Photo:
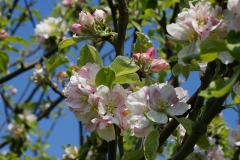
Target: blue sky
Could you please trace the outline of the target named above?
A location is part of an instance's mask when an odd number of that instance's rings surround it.
[[[50,148],[48,150],[49,155],[52,155],[61,158],[61,156],[64,152],[61,147],[68,144],[75,145],[79,147],[79,131],[78,122],[72,113],[68,110],[66,106],[63,101],[64,108],[65,106],[64,112],[67,116],[67,118],[62,117],[58,121],[47,142],[50,144]],[[11,84],[18,89],[19,93],[20,94],[14,95],[14,99],[17,100],[21,94],[28,82],[27,77],[32,74],[32,70],[31,70],[21,75],[14,79],[10,80],[7,84]],[[38,0],[34,8],[38,9],[42,16],[43,17],[51,16],[51,12],[53,8],[53,4],[57,1],[55,0]],[[200,84],[199,77],[199,72],[195,72],[190,75],[187,81],[181,84],[184,89],[188,90],[190,95],[193,94]],[[223,113],[224,118],[231,128],[236,128],[237,124],[236,122],[238,118],[238,114],[234,111],[230,109],[226,109]],[[32,25],[26,22],[25,27],[21,27],[15,34],[22,37],[28,39],[29,36],[34,34],[34,30],[32,29]],[[52,116],[48,119],[43,119],[39,124],[43,129],[47,130],[51,126]],[[111,45],[107,44],[102,51],[102,54],[111,50],[110,46]],[[130,53],[130,45],[126,45],[125,53]],[[29,61],[36,60],[36,57],[30,57]],[[145,31],[150,28],[155,26],[148,26],[143,30]],[[71,60],[76,63],[76,58],[71,57]],[[3,116],[0,115],[0,122],[4,121],[3,120]],[[38,99],[40,92],[33,98]],[[78,53],[75,49],[70,51],[77,53],[75,54],[78,55]],[[8,54],[13,57],[17,56],[12,53]],[[0,133],[1,137],[5,131],[1,131]],[[13,16],[17,16],[18,12],[15,12]],[[154,41],[155,48],[158,44]],[[38,24],[38,20],[35,20],[35,23]],[[34,84],[30,85],[33,89]],[[21,5],[24,1],[20,1]],[[108,63],[107,59],[104,63]],[[3,102],[0,102],[2,107]],[[130,43],[133,40],[129,40]],[[181,76],[182,80],[184,78]],[[3,111],[1,110],[1,111],[3,115]],[[3,148],[1,151],[2,152]]]

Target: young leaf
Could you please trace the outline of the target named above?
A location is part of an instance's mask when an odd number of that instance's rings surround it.
[[[138,74],[134,73],[128,73],[130,74],[120,75],[122,76],[117,76],[113,83],[116,84],[118,83],[119,84],[131,83],[134,84],[139,84],[140,82]]]
[[[182,65],[181,70],[182,70],[182,74],[186,80],[187,80],[190,74],[190,66],[188,65],[184,65],[186,66]]]
[[[131,21],[131,22],[136,29],[140,32],[142,32],[141,26],[136,22],[135,21]]]
[[[188,69],[183,67],[183,65],[176,63],[178,64],[175,64],[172,70],[172,74],[175,76],[179,75],[180,74],[186,74],[184,77],[186,78],[187,76],[187,72],[186,72]],[[188,66],[189,70],[190,71],[200,71],[200,67],[197,65],[192,64],[188,64],[184,67]],[[186,73],[184,73],[185,71]]]
[[[94,38],[90,36],[78,36],[74,37],[68,38],[62,41],[58,44],[58,52],[59,52],[64,48],[71,46],[79,42],[87,40]]]
[[[203,40],[200,45],[199,48],[199,53],[202,54],[209,53],[213,53],[217,52],[217,53],[221,51],[228,51],[228,50],[225,43],[222,41],[217,40],[217,39],[212,38],[208,38],[204,40]]]
[[[159,145],[159,141],[158,140],[160,136],[158,131],[153,131],[149,133],[145,141],[144,146],[144,155],[146,160],[154,160],[156,155],[157,150]]]
[[[174,42],[178,44],[189,44],[189,41],[188,40],[184,40],[176,39],[176,38],[169,35],[166,35],[167,38],[172,42]]]
[[[217,80],[211,82],[209,86],[206,90],[200,92],[199,95],[204,97],[207,98],[207,99],[212,97],[219,98],[228,93],[232,88],[236,82],[237,79],[239,75],[240,71],[238,71],[238,72],[234,74],[231,78],[225,81],[221,79]]]
[[[2,51],[0,51],[0,73],[3,72],[7,71],[8,67],[9,58],[8,54]]]
[[[139,68],[135,63],[133,59],[130,59],[124,56],[120,56],[116,57],[109,67],[115,72],[117,78],[118,77],[126,74],[135,73]]]
[[[153,46],[153,44],[147,35],[143,33],[137,32],[136,31],[137,37],[136,44],[135,42],[132,46],[132,52],[135,53],[143,53],[147,51],[147,49]]]
[[[110,90],[112,87],[113,82],[115,79],[116,78],[115,73],[110,67],[105,67],[103,68],[97,73],[95,82],[97,86],[104,85],[109,87]]]
[[[240,62],[240,55],[239,57],[240,49],[240,31],[236,32],[232,30],[231,30],[228,34],[226,41],[227,45],[227,47],[230,53],[236,60]]]
[[[102,68],[104,65],[102,59],[99,53],[95,48],[96,47],[91,46],[87,44],[83,46],[80,52],[80,57],[77,62],[77,64],[80,68],[86,64],[87,63],[94,63],[99,64]]]
[[[127,153],[123,156],[121,160],[136,160],[140,159],[143,155],[143,150],[134,150],[132,151]]]
[[[55,70],[56,68],[69,62],[68,58],[65,56],[61,54],[57,54],[52,56],[47,60],[46,66],[46,70],[49,72],[51,72]]]
[[[20,37],[16,36],[10,36],[5,39],[3,40],[10,43],[12,43],[21,44],[27,46],[28,44],[28,42],[24,39]]]

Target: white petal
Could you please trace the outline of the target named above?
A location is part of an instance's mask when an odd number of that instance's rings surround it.
[[[159,112],[153,111],[155,110],[150,110],[147,114],[148,118],[150,119],[154,122],[162,124],[167,123],[168,119],[168,116],[167,118],[166,114]]]
[[[110,141],[115,140],[115,133],[114,126],[112,125],[108,125],[105,129],[101,130],[97,130],[99,137],[109,142]]]
[[[234,60],[234,59],[229,52],[225,51],[221,52],[220,52],[218,57],[221,61],[223,63],[227,65],[228,64],[233,62]]]
[[[170,107],[166,109],[167,113],[169,113],[171,115],[181,115],[186,112],[189,108],[189,105],[183,102],[179,102],[181,103],[177,103]]]

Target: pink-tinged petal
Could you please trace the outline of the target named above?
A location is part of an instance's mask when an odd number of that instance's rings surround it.
[[[140,129],[138,128],[133,128],[131,131],[131,135],[134,136],[141,138],[143,138],[147,136],[150,132],[155,130],[153,125],[151,124],[145,127]]]
[[[82,33],[82,29],[83,29],[81,25],[79,24],[74,24],[71,26],[71,30],[73,33],[81,35]]]
[[[115,140],[115,133],[114,126],[112,124],[108,124],[108,125],[105,129],[99,130],[97,130],[99,137],[109,142],[110,141]]]
[[[166,109],[167,110],[165,111],[171,115],[181,115],[185,113],[189,108],[190,110],[190,106],[187,104],[183,102],[178,102],[180,103],[177,103],[170,107]]]
[[[174,88],[172,87],[174,86],[168,85],[164,85],[159,91],[161,96],[159,98],[163,100],[167,100],[170,102],[167,104],[171,105],[170,104],[176,103],[177,96]]]
[[[156,110],[150,110],[147,114],[148,118],[154,122],[162,124],[164,124],[168,122],[168,116],[167,118],[166,114],[159,112],[154,111]]]
[[[189,91],[185,90],[181,87],[176,87],[175,89],[177,96],[177,97],[179,100],[179,102],[187,102],[190,97],[189,98],[188,92]]]
[[[174,23],[167,25],[167,30],[170,35],[178,39],[183,40],[187,40],[186,36],[187,30],[187,28],[185,28],[186,26],[181,25],[177,23]]]
[[[98,21],[102,21],[105,22],[106,14],[103,10],[101,10],[95,9],[97,10],[93,13],[93,17]]]
[[[155,47],[150,47],[152,48],[147,49],[146,53],[149,55],[150,59],[156,58],[155,57],[155,52],[156,52],[154,48]]]
[[[167,67],[169,66],[169,62],[168,64],[164,59],[160,58],[156,59],[155,59],[151,62],[150,66],[150,70],[153,72],[159,72],[163,70]]]

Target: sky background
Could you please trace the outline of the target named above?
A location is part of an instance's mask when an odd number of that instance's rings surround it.
[[[50,145],[47,151],[48,151],[49,155],[55,156],[60,158],[65,151],[61,147],[70,144],[79,147],[79,132],[78,121],[74,116],[68,109],[64,102],[61,103],[64,105],[64,112],[67,116],[67,118],[61,117],[63,118],[58,119],[57,123],[51,133],[47,141]],[[18,89],[18,94],[14,95],[14,100],[18,100],[25,88],[28,82],[27,77],[32,74],[33,70],[30,70],[9,81],[5,84],[10,84],[14,86],[14,87]],[[43,18],[50,16],[53,9],[53,5],[58,1],[55,0],[38,0],[35,6],[35,9],[38,9],[40,13]],[[191,95],[195,92],[198,87],[200,83],[199,78],[199,72],[192,72],[188,80],[181,84],[181,88],[182,87],[189,92],[189,95]],[[237,126],[236,122],[238,118],[238,114],[231,109],[226,109],[223,113],[223,117],[231,128],[236,128]],[[22,37],[29,41],[29,36],[34,35],[34,31],[30,22],[26,23],[25,22],[25,26],[19,28],[15,35]],[[45,130],[49,129],[52,124],[53,119],[50,115],[49,119],[45,118],[39,122],[39,126]],[[109,45],[105,45],[101,53],[101,55],[111,50],[113,48]],[[2,109],[3,107],[3,103],[0,99],[1,112],[0,117],[0,123],[4,121],[3,116],[4,113]],[[146,33],[147,30],[156,26],[151,25],[144,27],[143,31]],[[125,53],[130,53],[130,45],[126,45]],[[34,56],[29,58],[29,61],[35,61],[39,56]],[[79,57],[71,57],[71,61],[76,64],[76,59]],[[7,127],[5,124],[5,128],[0,132],[0,137],[5,133],[4,131]],[[14,57],[12,58],[19,56],[13,53],[9,53],[9,56]],[[154,40],[153,40],[155,48],[157,48],[159,44]],[[8,147],[3,147],[0,151],[1,152],[8,149]],[[75,52],[77,56],[79,52],[73,49],[72,48],[71,52]],[[40,91],[34,98],[36,99],[40,96]],[[17,10],[12,17],[18,16]],[[40,56],[42,51],[38,52],[40,53],[34,54]],[[20,4],[22,5],[24,1],[20,0]],[[37,24],[39,23],[35,18],[35,23]],[[15,45],[21,50],[21,46]],[[106,57],[105,63],[109,63]],[[31,87],[34,88],[34,84],[31,84]],[[185,79],[181,76],[179,77],[183,80]],[[132,39],[128,41],[128,42],[132,42]],[[27,96],[22,99],[25,100]],[[30,137],[34,139],[33,135]]]

